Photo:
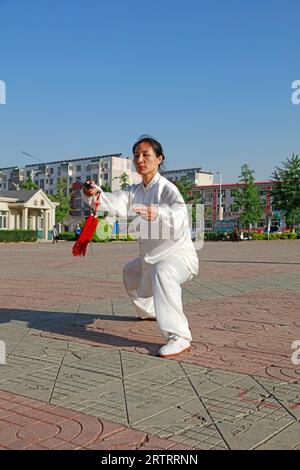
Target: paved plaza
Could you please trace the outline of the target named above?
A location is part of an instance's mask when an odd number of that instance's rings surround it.
[[[157,358],[157,351],[164,342],[155,322],[139,321],[125,293],[122,281],[122,268],[127,261],[137,256],[137,244],[133,242],[114,242],[90,246],[85,259],[73,258],[71,254],[72,243],[0,244],[0,340],[6,343],[6,364],[0,366],[0,449],[171,449],[300,449],[300,366],[292,363],[292,343],[300,339],[300,240],[281,241],[207,242],[199,253],[200,263],[199,275],[183,287],[184,308],[188,318],[193,336],[192,351],[172,359]]]

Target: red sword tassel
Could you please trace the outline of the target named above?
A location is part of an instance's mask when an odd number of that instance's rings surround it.
[[[73,256],[85,256],[87,248],[88,243],[92,238],[95,232],[98,223],[98,219],[96,214],[100,199],[100,194],[99,192],[95,205],[94,214],[89,215],[86,221],[83,229],[78,239],[72,248],[72,252]]]

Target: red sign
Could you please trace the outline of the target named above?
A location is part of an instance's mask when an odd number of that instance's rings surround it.
[[[266,194],[266,214],[269,214],[271,210],[271,197],[270,192],[271,188],[269,187],[265,188],[267,189]]]
[[[216,222],[217,218],[217,193],[215,189],[213,192],[213,219],[214,223]]]

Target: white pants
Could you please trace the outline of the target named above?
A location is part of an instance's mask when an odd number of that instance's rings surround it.
[[[126,264],[123,271],[123,279],[125,288],[140,318],[156,318],[159,328],[167,341],[170,335],[175,335],[191,341],[192,339],[187,319],[183,313],[181,284],[189,280],[193,277],[190,271],[182,258],[174,256],[154,264],[150,264],[143,262],[141,258],[134,259]]]

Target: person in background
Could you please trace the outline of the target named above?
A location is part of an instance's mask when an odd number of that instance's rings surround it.
[[[233,242],[239,242],[239,233],[238,228],[239,227],[235,226],[233,232]]]
[[[80,236],[81,232],[81,228],[79,224],[76,225],[75,234],[75,235],[77,241]]]
[[[59,243],[58,242],[59,235],[58,230],[56,225],[54,225],[52,231],[52,238],[53,244],[55,243]]]

